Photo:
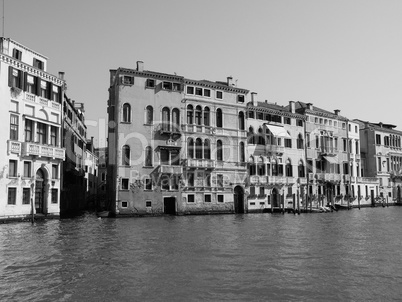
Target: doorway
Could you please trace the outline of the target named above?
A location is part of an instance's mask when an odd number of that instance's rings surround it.
[[[44,174],[42,170],[38,169],[36,173],[35,186],[35,209],[37,214],[45,214],[46,206],[44,190],[45,188],[44,184],[45,180]]]
[[[164,200],[164,214],[171,215],[176,215],[176,198],[174,197],[165,197]]]
[[[275,187],[272,191],[272,207],[276,208],[280,207],[279,200],[279,196],[278,191]]]
[[[244,213],[244,192],[241,186],[236,186],[234,189],[234,203],[235,213],[242,214]]]

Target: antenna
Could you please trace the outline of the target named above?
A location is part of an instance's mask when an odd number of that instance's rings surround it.
[[[4,19],[4,14],[5,16],[4,11],[5,4],[4,6],[4,4],[5,0],[3,0],[3,1],[2,5],[3,3],[2,16],[2,36],[4,39],[4,22],[5,24]]]

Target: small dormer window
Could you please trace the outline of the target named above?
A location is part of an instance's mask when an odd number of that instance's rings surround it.
[[[244,95],[238,95],[237,98],[237,102],[242,103],[244,103],[245,99]]]
[[[18,60],[21,60],[22,58],[22,52],[19,50],[15,48],[13,50],[13,56],[12,54],[13,58],[14,58]]]
[[[149,88],[155,88],[155,80],[153,79],[147,79],[146,82],[146,87]]]
[[[35,58],[33,60],[33,66],[41,70],[44,70],[44,62]]]
[[[123,80],[122,81],[124,82],[121,82],[125,85],[133,85],[134,83],[134,77],[130,76],[123,76]]]

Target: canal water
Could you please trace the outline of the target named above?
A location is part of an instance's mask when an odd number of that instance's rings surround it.
[[[293,215],[269,214],[194,216],[117,219],[98,219],[92,214],[73,219],[53,220],[34,223],[16,223],[0,225],[0,301],[252,301],[306,301],[343,300],[354,301],[402,299],[402,207],[371,208],[330,213]]]

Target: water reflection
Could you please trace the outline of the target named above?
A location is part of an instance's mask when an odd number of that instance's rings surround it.
[[[274,215],[266,214],[168,217],[127,219],[98,219],[91,214],[75,219],[58,220],[34,223],[8,224],[0,226],[0,292],[4,301],[121,301],[144,300],[158,301],[175,300],[211,300],[215,301],[252,300],[295,300],[299,301],[346,300],[383,300],[398,299],[402,292],[400,288],[402,260],[398,252],[402,245],[399,239],[402,229],[399,218],[402,214],[402,208],[392,207],[383,209],[369,209],[310,215]]]

